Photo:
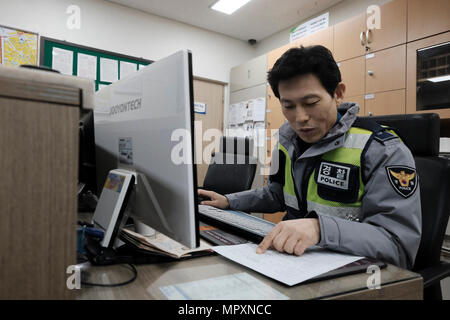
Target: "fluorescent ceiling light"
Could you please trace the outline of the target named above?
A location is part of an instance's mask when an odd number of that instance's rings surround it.
[[[426,79],[433,82],[441,82],[450,80],[450,75],[446,75],[444,76],[440,76]]]
[[[220,0],[215,3],[215,4],[211,6],[211,9],[225,13],[230,15],[231,14],[250,1],[251,0]]]

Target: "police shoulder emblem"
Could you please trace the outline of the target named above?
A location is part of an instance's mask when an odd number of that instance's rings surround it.
[[[413,194],[417,188],[418,182],[417,174],[415,169],[410,167],[402,166],[387,166],[386,169],[389,180],[395,191],[405,198],[407,198]]]

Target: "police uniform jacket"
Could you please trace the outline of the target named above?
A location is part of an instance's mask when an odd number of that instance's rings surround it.
[[[365,127],[357,116],[359,109],[357,104],[344,103],[338,108],[340,115],[338,120],[329,132],[319,141],[311,145],[305,145],[286,121],[277,133],[278,145],[272,153],[271,170],[267,186],[257,189],[226,195],[231,209],[245,211],[268,213],[288,211],[283,220],[317,217],[320,224],[320,237],[319,246],[341,252],[375,258],[405,268],[412,268],[421,238],[421,211],[419,181],[415,168],[415,163],[411,153],[399,137],[387,129],[367,131],[357,127]],[[334,159],[334,154],[349,154],[360,148],[356,164]],[[352,134],[356,129],[371,133],[364,135]],[[289,178],[292,185],[289,193]]]

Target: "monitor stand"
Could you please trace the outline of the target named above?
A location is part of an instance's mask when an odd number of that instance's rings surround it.
[[[150,203],[152,203],[154,211],[153,214],[157,214],[159,220],[165,229],[172,233],[172,229],[167,221],[156,196],[146,176],[141,173],[137,173],[137,179],[135,180],[137,185],[143,186],[145,190],[144,194],[149,196],[150,200]],[[135,221],[136,232],[137,232],[144,236],[155,236],[157,231],[152,228],[144,223],[145,222],[140,221],[139,217],[132,216]],[[134,198],[132,197],[132,201],[134,201]],[[132,202],[130,204],[132,206]]]

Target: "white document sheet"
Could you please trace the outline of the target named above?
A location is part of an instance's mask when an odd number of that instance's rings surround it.
[[[104,58],[100,58],[100,81],[109,82],[113,83],[117,81],[118,81],[118,61],[116,60]]]
[[[242,124],[246,121],[247,115],[247,102],[240,102],[242,103],[238,103],[236,109],[235,108],[236,122],[234,123],[238,124]]]
[[[72,75],[73,71],[72,69],[73,67],[73,51],[61,49],[62,48],[58,48],[54,47],[52,51],[52,69],[58,70],[59,71],[63,74],[68,75]]]
[[[97,57],[90,55],[79,53],[78,52],[77,75],[77,76],[87,78],[92,80],[96,80],[97,74]]]
[[[266,105],[266,99],[264,98],[256,98],[258,99],[254,99],[253,106],[253,119],[255,122],[260,121],[265,121]]]
[[[312,278],[363,258],[361,257],[337,253],[319,248],[309,249],[301,256],[290,255],[272,250],[268,250],[263,254],[256,254],[257,244],[249,243],[245,244],[213,247],[212,249],[221,255],[227,258],[265,275],[290,286],[292,286]]]

